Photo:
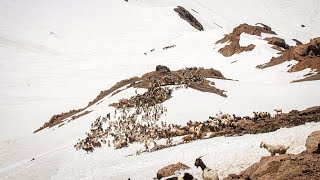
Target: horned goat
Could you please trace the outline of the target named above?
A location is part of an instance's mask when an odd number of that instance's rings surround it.
[[[207,167],[203,162],[201,158],[202,157],[200,157],[195,160],[195,166],[198,168],[200,166],[202,170],[203,171],[202,176],[204,180],[219,180],[219,179],[218,175],[216,171]]]
[[[279,145],[272,145],[262,141],[260,145],[260,148],[264,148],[268,150],[271,154],[271,156],[274,156],[276,153],[280,155],[281,154],[285,154],[286,152],[289,148],[289,146]]]

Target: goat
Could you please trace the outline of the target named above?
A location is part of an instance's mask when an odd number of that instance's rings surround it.
[[[254,116],[254,120],[258,120],[258,118],[271,118],[271,114],[268,112],[253,112]]]
[[[202,157],[200,157],[195,160],[195,164],[194,165],[198,168],[200,166],[202,170],[203,171],[202,176],[204,180],[219,180],[219,179],[218,175],[216,171],[209,168],[204,164],[201,158]]]
[[[193,135],[188,135],[186,136],[185,136],[182,138],[183,142],[189,142],[194,139]]]
[[[278,113],[282,113],[282,109],[274,109],[274,110],[278,115]]]
[[[173,139],[172,140],[169,136],[166,141],[166,146],[168,146],[172,145]]]
[[[195,178],[189,173],[184,173],[183,176],[181,174],[178,178],[178,180],[196,180],[196,178]]]
[[[165,147],[165,145],[159,144],[157,144],[154,140],[153,142],[154,146],[151,150],[152,152],[155,151],[159,150]]]
[[[181,174],[178,176],[169,177],[164,180],[195,180],[197,179],[193,177],[190,173],[186,172],[186,173]]]
[[[86,146],[81,148],[84,149],[87,153],[88,155],[88,152],[93,152],[94,148],[91,146]]]
[[[260,145],[260,148],[266,148],[271,154],[271,156],[274,156],[277,152],[279,155],[284,154],[285,154],[287,150],[288,150],[290,146],[278,145],[273,145],[266,143],[262,141]]]
[[[78,144],[74,145],[74,149],[75,147],[77,151],[81,149],[81,143],[77,143]]]
[[[119,149],[124,147],[128,147],[128,144],[126,140],[120,140],[122,141],[118,141],[115,145],[115,149]]]

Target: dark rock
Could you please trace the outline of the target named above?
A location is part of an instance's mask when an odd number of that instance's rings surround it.
[[[304,44],[300,41],[296,39],[291,39],[296,42],[296,45],[301,45]]]
[[[180,6],[179,6],[173,10],[178,13],[181,18],[185,20],[192,26],[198,30],[200,31],[204,31],[204,29],[201,23],[188,11],[184,8]]]
[[[170,72],[170,69],[168,67],[161,65],[157,65],[156,67],[156,71],[168,73],[166,72]]]
[[[267,40],[269,44],[275,45],[284,49],[288,49],[291,47],[287,44],[286,44],[285,40],[277,37],[271,37],[269,38],[265,38],[266,42]]]

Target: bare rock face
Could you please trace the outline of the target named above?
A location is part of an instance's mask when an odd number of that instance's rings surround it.
[[[255,47],[255,45],[251,44],[247,46],[240,46],[239,41],[235,40],[237,41],[233,41],[228,45],[226,45],[223,49],[222,47],[219,51],[223,56],[228,57],[229,57],[235,54],[239,54],[243,52],[252,51]]]
[[[306,142],[306,146],[305,144],[307,150],[306,151],[310,153],[317,152],[315,153],[319,153],[320,136],[320,131],[316,131],[314,132],[308,136],[308,138]]]
[[[191,168],[186,165],[180,162],[176,164],[167,165],[169,166],[164,167],[157,172],[157,178],[160,179],[164,177],[166,177],[174,175],[175,172],[178,171],[183,170]]]
[[[178,13],[181,18],[185,20],[192,26],[198,30],[200,31],[204,31],[204,29],[201,23],[188,11],[184,8],[180,6],[179,6],[173,10]]]
[[[304,45],[297,46],[294,50],[298,55],[302,56],[306,56],[311,52],[309,51],[313,51],[314,55],[320,55],[320,37],[313,39],[308,43]]]
[[[276,57],[274,57],[267,63],[259,65],[256,67],[261,69],[271,67],[282,63],[286,61],[294,60],[298,61],[298,63],[290,68],[287,72],[295,72],[303,70],[309,68],[314,70],[317,72],[314,74],[310,74],[310,76],[306,77],[306,78],[295,81],[295,82],[312,80],[319,80],[320,78],[320,37],[317,38],[313,39],[308,43],[294,46],[293,46],[286,50],[282,52],[280,56]]]
[[[288,49],[291,47],[287,44],[286,44],[285,40],[277,37],[270,37],[263,39],[269,42],[268,43],[282,48],[284,49]]]
[[[240,46],[239,41],[240,43],[240,36],[243,32],[244,33],[251,35],[261,36],[261,33],[273,34],[277,33],[273,32],[269,26],[259,23],[262,26],[254,26],[246,24],[242,24],[235,28],[234,28],[233,32],[227,35],[223,38],[216,42],[216,44],[229,42],[229,44],[220,49],[219,50],[219,51],[223,56],[228,57],[233,56],[231,55],[242,53],[240,52],[250,51],[254,49],[256,45],[251,44],[247,46]]]

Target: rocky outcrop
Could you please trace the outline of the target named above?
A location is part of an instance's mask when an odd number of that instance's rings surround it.
[[[59,114],[55,115],[52,116],[49,121],[44,123],[45,124],[33,132],[35,133],[44,129],[48,127],[49,128],[62,123],[64,119],[68,118],[84,110],[85,109],[79,109],[77,110],[71,110],[68,112],[63,112]]]
[[[310,153],[320,153],[320,148],[319,150],[320,142],[320,131],[316,131],[314,132],[308,136],[308,138],[306,142],[306,151]]]
[[[274,57],[267,63],[260,65],[256,67],[261,69],[271,67],[282,63],[286,61],[294,60],[298,61],[298,63],[290,68],[287,72],[295,72],[303,70],[309,68],[314,70],[317,72],[314,74],[307,74],[311,76],[309,76],[304,78],[300,80],[295,81],[295,82],[311,80],[320,80],[320,37],[313,39],[308,43],[294,46],[282,52],[280,56],[278,57]]]
[[[120,81],[109,89],[104,91],[101,91],[100,93],[93,101],[89,102],[87,106],[83,108],[75,110],[71,110],[68,112],[63,112],[59,114],[55,115],[52,116],[49,121],[44,123],[45,124],[33,132],[35,133],[46,128],[50,128],[54,126],[62,123],[65,119],[71,117],[73,121],[74,120],[84,115],[90,113],[88,112],[86,113],[82,111],[84,111],[89,107],[96,103],[108,95],[129,84],[135,82],[139,80],[139,78],[138,77],[134,77],[129,79]],[[76,115],[77,114],[81,112],[83,112],[82,114]]]
[[[161,65],[157,65],[156,67],[156,71],[166,73],[170,72],[170,69],[168,67]]]
[[[239,44],[239,40],[233,40],[235,41],[230,41],[232,42],[228,45],[227,45],[219,50],[219,51],[223,56],[228,57],[229,57],[235,54],[239,54],[243,52],[252,51],[255,47],[255,45],[251,44],[247,46],[240,46]]]
[[[183,139],[184,141],[174,145],[178,145],[191,142],[200,139],[204,139],[222,136],[228,137],[231,136],[239,136],[247,134],[255,134],[272,132],[277,130],[281,128],[288,128],[304,124],[308,122],[320,122],[320,106],[315,106],[301,111],[293,110],[288,113],[279,114],[274,117],[262,117],[254,120],[247,116],[245,118],[238,120],[230,125],[218,124],[215,129],[209,125],[206,121],[200,122],[196,122],[202,125],[202,133],[196,136],[190,131],[190,122],[185,126],[181,126],[177,129],[183,130],[184,134],[171,134],[168,136],[173,137],[178,135],[180,136],[182,135],[193,134],[193,136],[185,136]],[[203,133],[206,134],[211,133],[208,138],[201,135]],[[156,150],[172,147],[173,146],[164,146]]]
[[[135,108],[149,107],[154,106],[157,104],[159,104],[171,98],[172,91],[169,89],[167,89],[159,87],[151,87],[153,88],[149,88],[147,92],[143,93],[142,95],[138,95],[134,96],[129,99],[120,99],[119,102],[111,104],[109,105],[118,109]]]
[[[188,11],[184,8],[180,6],[179,6],[173,10],[178,13],[180,17],[186,21],[192,26],[198,30],[200,31],[204,31],[204,29],[201,23]]]
[[[311,134],[308,138],[306,143],[307,151],[300,154],[295,155],[291,154],[287,154],[276,156],[272,156],[262,157],[260,161],[252,165],[238,175],[233,174],[228,176],[225,180],[244,179],[258,179],[265,180],[272,179],[276,180],[289,179],[295,179],[299,180],[301,179],[305,180],[314,179],[320,179],[320,154],[315,151],[311,151],[315,145],[319,145],[320,138],[319,135],[319,131],[318,131]]]
[[[157,178],[160,179],[164,177],[166,177],[174,175],[174,173],[181,170],[185,170],[191,168],[186,165],[180,162],[176,164],[172,164],[162,168],[157,172]]]
[[[219,48],[219,52],[224,56],[229,57],[235,54],[239,54],[246,51],[250,51],[254,49],[256,45],[251,44],[247,46],[240,46],[239,41],[240,43],[240,36],[243,32],[244,33],[251,35],[261,36],[262,33],[272,34],[276,34],[269,26],[259,23],[260,26],[254,26],[246,24],[242,24],[235,28],[234,28],[233,32],[229,34],[224,36],[225,37],[216,42],[216,44],[221,43],[226,43],[228,42],[229,44],[220,49]]]
[[[298,111],[294,110],[288,113],[279,114],[275,117],[267,118],[262,118],[254,121],[252,120],[240,120],[234,124],[233,128],[228,127],[221,129],[217,132],[212,133],[210,137],[223,136],[231,136],[249,134],[255,134],[272,132],[277,130],[281,128],[288,128],[304,124],[308,122],[320,122],[320,106],[316,106],[302,111]]]
[[[49,128],[62,123],[68,118],[74,120],[92,111],[84,111],[89,107],[98,102],[108,95],[114,95],[118,93],[127,88],[133,87],[136,88],[144,88],[149,90],[144,94],[135,96],[129,99],[123,99],[117,103],[111,105],[117,108],[121,108],[122,106],[131,107],[136,107],[137,103],[141,103],[145,105],[152,106],[163,102],[171,98],[171,91],[169,91],[158,87],[170,85],[180,86],[176,88],[189,87],[199,91],[213,93],[217,94],[221,96],[226,97],[225,91],[217,88],[214,86],[214,82],[207,80],[207,78],[222,79],[226,79],[219,70],[211,69],[207,69],[194,67],[192,68],[187,68],[175,71],[171,71],[168,67],[160,65],[156,66],[156,71],[149,72],[140,77],[133,77],[129,79],[123,80],[117,83],[109,89],[100,92],[98,96],[85,107],[77,110],[72,110],[68,112],[64,112],[60,114],[52,116],[49,121],[42,126],[33,133],[35,133],[39,131],[48,127]]]
[[[269,41],[268,42],[268,43],[279,47],[284,49],[288,49],[291,47],[287,44],[286,44],[285,40],[277,37],[268,37],[263,40]]]
[[[291,39],[296,42],[296,45],[301,45],[304,44],[300,41],[296,39]]]

